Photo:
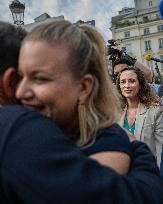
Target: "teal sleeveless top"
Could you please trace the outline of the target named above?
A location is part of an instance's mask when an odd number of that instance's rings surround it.
[[[123,127],[133,134],[134,134],[135,130],[135,119],[134,122],[131,127],[129,127],[128,120],[126,118],[124,121]]]

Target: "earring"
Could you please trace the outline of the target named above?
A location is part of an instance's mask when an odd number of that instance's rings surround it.
[[[85,142],[87,139],[87,120],[86,105],[84,104],[79,104],[78,107],[79,125],[80,133],[80,139],[81,143]]]

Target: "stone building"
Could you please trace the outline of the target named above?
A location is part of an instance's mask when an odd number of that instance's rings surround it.
[[[135,57],[142,62],[146,64],[155,72],[156,65],[154,61],[146,61],[144,58],[146,54],[151,54],[154,58],[158,58],[163,60],[163,20],[160,16],[159,7],[160,0],[134,0],[135,6],[134,8],[123,8],[117,16],[112,17],[111,23],[111,27],[112,35],[113,39],[119,39],[121,47],[125,47],[128,54]],[[163,63],[158,63],[159,70],[163,75]]]
[[[22,27],[26,29],[28,31],[30,31],[35,27],[40,24],[41,24],[54,21],[55,20],[60,20],[64,19],[64,16],[63,15],[55,17],[51,17],[49,14],[45,13],[44,13],[39,16],[35,18],[33,23],[23,25]]]
[[[55,20],[63,20],[64,18],[64,16],[62,15],[54,17],[52,17],[48,14],[46,13],[44,13],[39,16],[35,18],[33,23],[23,25],[22,27],[26,29],[28,31],[30,31],[35,27],[40,24],[41,24],[54,21]],[[90,25],[95,26],[95,20],[86,21],[80,20],[74,23],[85,23]]]

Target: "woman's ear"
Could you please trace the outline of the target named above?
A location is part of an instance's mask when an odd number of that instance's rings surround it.
[[[9,68],[4,72],[2,82],[3,84],[4,94],[9,97],[12,97],[16,94],[14,93],[13,93],[15,89],[15,87],[13,87],[14,83],[14,79],[16,75],[16,70],[13,68]]]
[[[85,74],[81,80],[81,88],[79,98],[79,104],[83,104],[86,103],[87,100],[91,94],[92,93],[95,81],[94,76],[90,74]]]

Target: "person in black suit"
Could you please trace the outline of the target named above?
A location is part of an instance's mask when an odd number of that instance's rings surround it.
[[[0,105],[17,103],[15,96],[16,78],[16,74],[18,65],[18,60],[19,52],[22,40],[23,40],[27,33],[27,32],[20,27],[17,27],[11,24],[6,22],[0,21],[0,86],[1,84],[0,91]],[[3,83],[5,80],[5,84]]]
[[[136,141],[132,142],[133,159],[130,171],[127,176],[121,176],[112,169],[102,166],[97,162],[88,158],[80,150],[68,137],[65,137],[61,130],[49,119],[45,118],[32,109],[27,109],[21,106],[4,106],[0,108],[0,130],[1,134],[0,141],[0,171],[1,175],[0,180],[0,203],[3,204],[52,204],[56,203],[63,204],[85,204],[89,203],[100,204],[124,204],[128,203],[149,204],[162,204],[163,196],[163,186],[155,160],[148,147],[143,143]]]

